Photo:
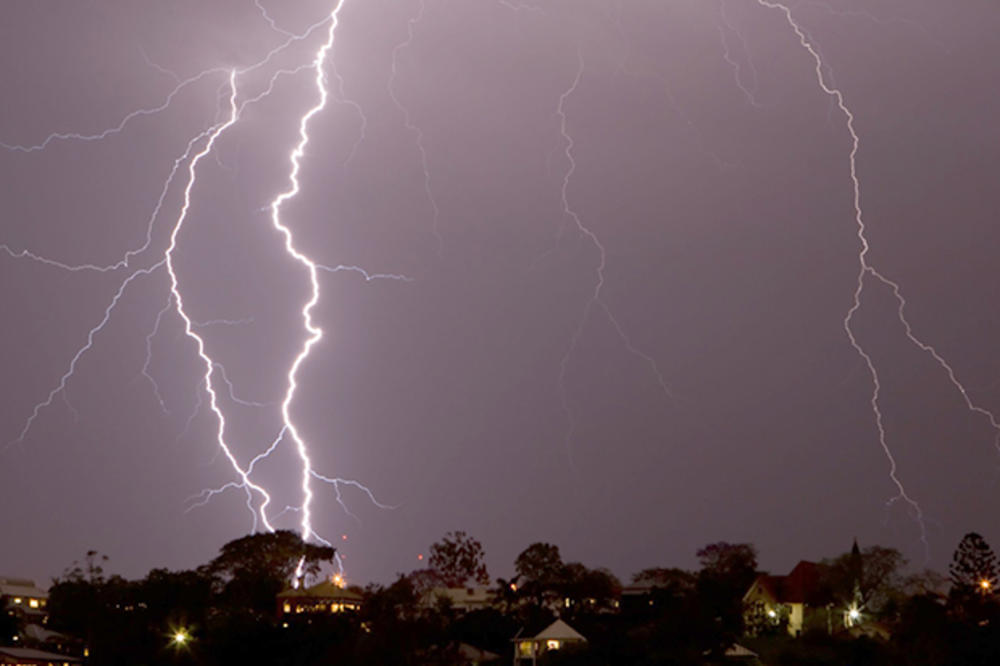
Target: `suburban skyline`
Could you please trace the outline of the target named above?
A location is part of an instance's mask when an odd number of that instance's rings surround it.
[[[18,1],[5,8],[3,90],[12,91],[0,124],[7,214],[0,246],[0,298],[7,316],[0,362],[6,397],[0,415],[0,529],[14,535],[0,573],[47,579],[93,548],[111,556],[111,569],[131,577],[154,567],[185,568],[208,558],[223,542],[267,525],[301,530],[338,547],[349,581],[384,580],[422,566],[427,546],[449,530],[464,530],[483,542],[493,575],[507,575],[515,555],[535,540],[558,543],[567,557],[627,575],[650,566],[692,566],[696,548],[719,540],[755,543],[764,569],[786,571],[798,560],[836,556],[857,540],[899,548],[915,567],[944,569],[961,535],[974,529],[990,539],[998,476],[995,273],[998,73],[990,58],[1000,19],[985,1],[954,10],[928,2],[775,3],[768,0],[588,3],[417,0],[274,3],[229,0],[204,7]],[[219,415],[225,415],[225,451],[218,444]]]

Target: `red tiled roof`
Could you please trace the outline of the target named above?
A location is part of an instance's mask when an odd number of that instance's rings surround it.
[[[820,585],[820,567],[816,563],[805,561],[800,561],[787,576],[777,576],[761,574],[754,583],[770,596],[778,603],[802,603],[817,604],[825,602],[824,595]]]

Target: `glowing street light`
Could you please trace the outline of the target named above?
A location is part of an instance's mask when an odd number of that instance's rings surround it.
[[[981,589],[984,593],[990,591],[992,587],[992,582],[988,579],[985,578],[980,580],[979,585]]]
[[[187,645],[191,639],[191,637],[184,628],[175,631],[171,638],[171,644],[177,648],[181,648]]]

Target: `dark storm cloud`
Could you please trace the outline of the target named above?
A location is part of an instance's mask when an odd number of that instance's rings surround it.
[[[429,0],[418,22],[419,2],[346,0],[331,61],[352,104],[334,102],[313,121],[299,196],[284,209],[298,241],[319,262],[408,275],[413,282],[366,281],[354,273],[320,273],[323,297],[315,315],[328,334],[303,368],[294,413],[321,473],[362,480],[396,510],[378,510],[356,489],[342,489],[356,521],[338,507],[333,489],[317,483],[316,528],[341,542],[352,579],[383,579],[420,565],[414,556],[448,529],[464,529],[482,540],[497,574],[532,540],[553,541],[572,557],[625,575],[647,565],[691,565],[696,547],[719,539],[755,541],[769,569],[841,552],[852,539],[898,547],[918,563],[925,559],[917,525],[891,483],[870,405],[871,377],[843,331],[859,268],[844,116],[817,84],[813,62],[779,12],[746,0],[720,2],[518,3]],[[1000,100],[995,57],[1000,16],[990,2],[790,2],[856,117],[859,174],[873,265],[903,285],[912,330],[947,358],[977,405],[1000,408],[995,261]],[[198,404],[201,367],[176,315],[164,315],[149,365],[167,408],[164,413],[143,370],[148,336],[169,292],[161,270],[132,284],[61,394],[39,415],[25,441],[0,451],[1,572],[46,578],[92,547],[107,552],[121,573],[196,565],[251,526],[243,494],[234,490],[187,514],[188,497],[235,478],[213,445],[215,422]],[[128,111],[160,104],[177,82],[209,67],[246,67],[283,41],[249,0],[209,3],[7,2],[0,23],[0,142],[31,145],[54,132],[94,133],[115,125]],[[203,163],[176,259],[187,306],[195,320],[251,320],[199,329],[242,399],[276,404],[303,336],[299,311],[309,291],[304,271],[289,260],[262,209],[285,185],[299,117],[316,99],[306,72],[280,80],[272,96],[251,108]],[[167,110],[137,119],[101,142],[57,141],[38,153],[0,152],[4,209],[1,243],[68,263],[111,263],[139,244],[169,170],[191,137],[225,112],[226,76],[220,72],[184,88]],[[995,435],[984,416],[970,412],[940,365],[906,340],[891,290],[870,280],[854,322],[855,334],[880,369],[885,426],[900,478],[925,512],[931,565],[942,567],[961,534],[972,529],[989,534],[996,496]],[[11,440],[57,382],[120,284],[123,274],[74,274],[0,253],[2,433]],[[568,164],[556,109],[577,73],[584,62],[580,83],[563,104],[576,167],[566,190],[571,207],[607,248],[605,302],[637,349],[656,361],[674,395],[664,396],[646,360],[630,352],[603,311],[594,307],[566,364],[564,410],[559,368],[595,285],[598,252],[564,214],[560,191]],[[267,447],[281,426],[278,406],[246,407],[225,399],[232,441],[244,462]],[[300,502],[295,454],[287,445],[259,469],[259,481],[275,489],[275,509]],[[328,4],[263,3],[280,27],[299,33],[331,11]],[[154,263],[181,203],[181,185],[168,190],[144,266]],[[323,38],[322,30],[274,60],[274,68],[307,63]],[[421,163],[421,144],[439,217],[440,254]],[[245,78],[248,89],[263,89],[271,69]]]

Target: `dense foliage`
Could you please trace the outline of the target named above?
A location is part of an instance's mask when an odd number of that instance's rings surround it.
[[[50,627],[78,637],[89,646],[92,665],[195,663],[209,665],[252,663],[308,666],[314,664],[458,664],[471,646],[500,656],[498,663],[511,663],[514,636],[532,636],[560,617],[587,638],[587,643],[543,654],[538,664],[650,666],[727,663],[723,653],[737,642],[755,651],[767,666],[828,665],[972,666],[1000,663],[1000,608],[995,595],[996,557],[980,535],[968,534],[956,550],[950,583],[929,572],[905,578],[900,574],[905,562],[896,550],[875,546],[851,551],[818,564],[819,584],[832,610],[860,600],[864,610],[863,626],[877,631],[850,631],[842,625],[809,625],[798,639],[788,636],[783,623],[750,638],[743,595],[759,574],[752,544],[711,543],[698,551],[699,571],[656,567],[637,572],[626,589],[609,571],[563,560],[559,548],[551,543],[532,543],[514,560],[515,577],[496,580],[490,605],[465,612],[435,593],[450,584],[469,585],[485,576],[483,546],[464,532],[451,532],[431,547],[431,567],[364,589],[362,609],[357,612],[279,615],[275,595],[302,568],[317,574],[333,558],[334,550],[303,543],[293,532],[247,536],[225,545],[216,559],[193,571],[154,570],[139,581],[104,575],[104,558],[93,551],[64,574],[50,590]],[[0,638],[15,631],[16,617],[0,617]],[[180,630],[189,637],[182,645],[170,638]]]

